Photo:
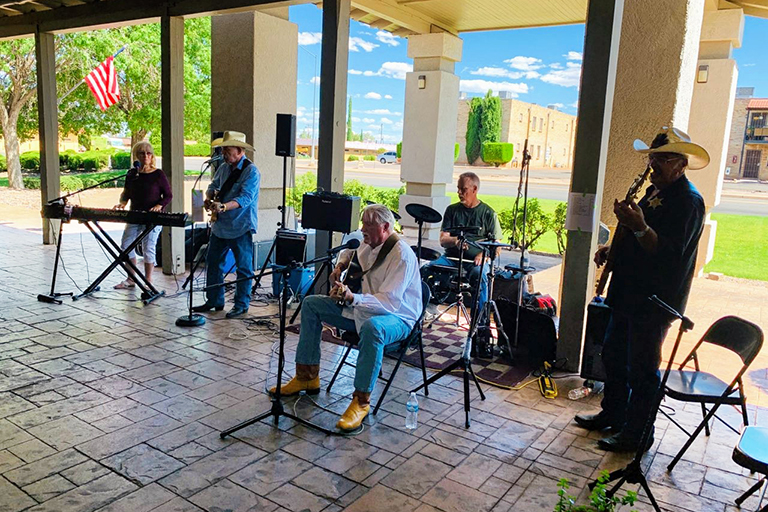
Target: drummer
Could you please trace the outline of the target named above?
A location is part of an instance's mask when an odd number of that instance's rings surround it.
[[[431,272],[430,267],[434,265],[458,267],[460,250],[457,236],[453,236],[448,232],[452,228],[463,226],[480,228],[473,233],[465,232],[465,238],[471,242],[482,240],[492,240],[497,241],[502,238],[502,232],[498,218],[494,210],[490,206],[478,199],[478,192],[480,184],[480,178],[473,172],[465,172],[459,176],[457,186],[459,202],[449,205],[446,209],[443,219],[440,236],[440,243],[444,250],[444,254],[439,258],[422,267],[422,277],[426,277]],[[480,279],[480,286],[477,310],[481,311],[488,297],[487,282],[487,258],[483,258],[483,252],[479,247],[471,243],[465,243],[463,258],[463,270],[467,273],[472,291],[476,289],[478,279]]]

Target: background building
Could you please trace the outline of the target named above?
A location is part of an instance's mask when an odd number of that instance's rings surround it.
[[[768,98],[753,98],[754,87],[746,87],[737,89],[734,107],[728,151],[728,159],[726,163],[726,176],[730,178],[739,178],[768,180]]]
[[[500,142],[511,142],[514,146],[514,156],[510,166],[519,166],[525,141],[528,137],[528,145],[531,156],[530,166],[535,167],[571,168],[575,138],[576,117],[559,111],[553,107],[547,107],[506,98],[501,93],[502,112],[502,130]],[[460,99],[459,104],[456,142],[460,144],[460,149],[457,164],[468,164],[466,153],[466,131],[470,99]],[[482,159],[475,163],[483,166]]]

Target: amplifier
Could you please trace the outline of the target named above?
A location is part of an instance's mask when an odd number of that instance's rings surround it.
[[[303,262],[304,260],[307,237],[306,233],[301,233],[294,231],[279,229],[276,234],[275,245],[275,258],[274,260],[277,265],[289,265],[292,263]]]
[[[611,308],[605,304],[592,301],[588,306],[587,311],[587,318],[580,376],[585,379],[589,379],[604,382],[605,380],[605,370],[602,358],[602,353],[605,334],[611,315]]]
[[[348,233],[358,230],[360,219],[360,208],[361,202],[360,197],[331,193],[304,193],[302,207],[302,228],[307,229],[311,228],[322,230],[343,233]]]

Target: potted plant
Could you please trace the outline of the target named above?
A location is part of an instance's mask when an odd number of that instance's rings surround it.
[[[628,491],[626,496],[620,498],[615,495],[608,497],[606,487],[610,474],[606,471],[602,471],[598,480],[589,497],[589,504],[585,505],[576,505],[575,498],[566,492],[569,487],[569,483],[567,479],[563,478],[558,482],[558,501],[554,508],[554,512],[614,512],[619,505],[633,505],[637,499],[637,493],[633,491]]]

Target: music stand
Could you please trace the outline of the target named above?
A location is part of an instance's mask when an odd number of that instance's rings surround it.
[[[655,295],[647,298],[669,316],[681,320],[676,339],[664,373],[656,393],[654,405],[647,419],[633,460],[626,466],[610,473],[606,483],[619,479],[616,485],[605,493],[609,498],[613,496],[625,482],[640,484],[650,501],[655,511],[662,512],[649,486],[641,466],[642,457],[648,442],[652,435],[654,422],[664,396],[665,387],[684,333],[693,329],[694,323],[689,319],[664,302]],[[588,485],[592,490],[598,482],[594,481]]]

